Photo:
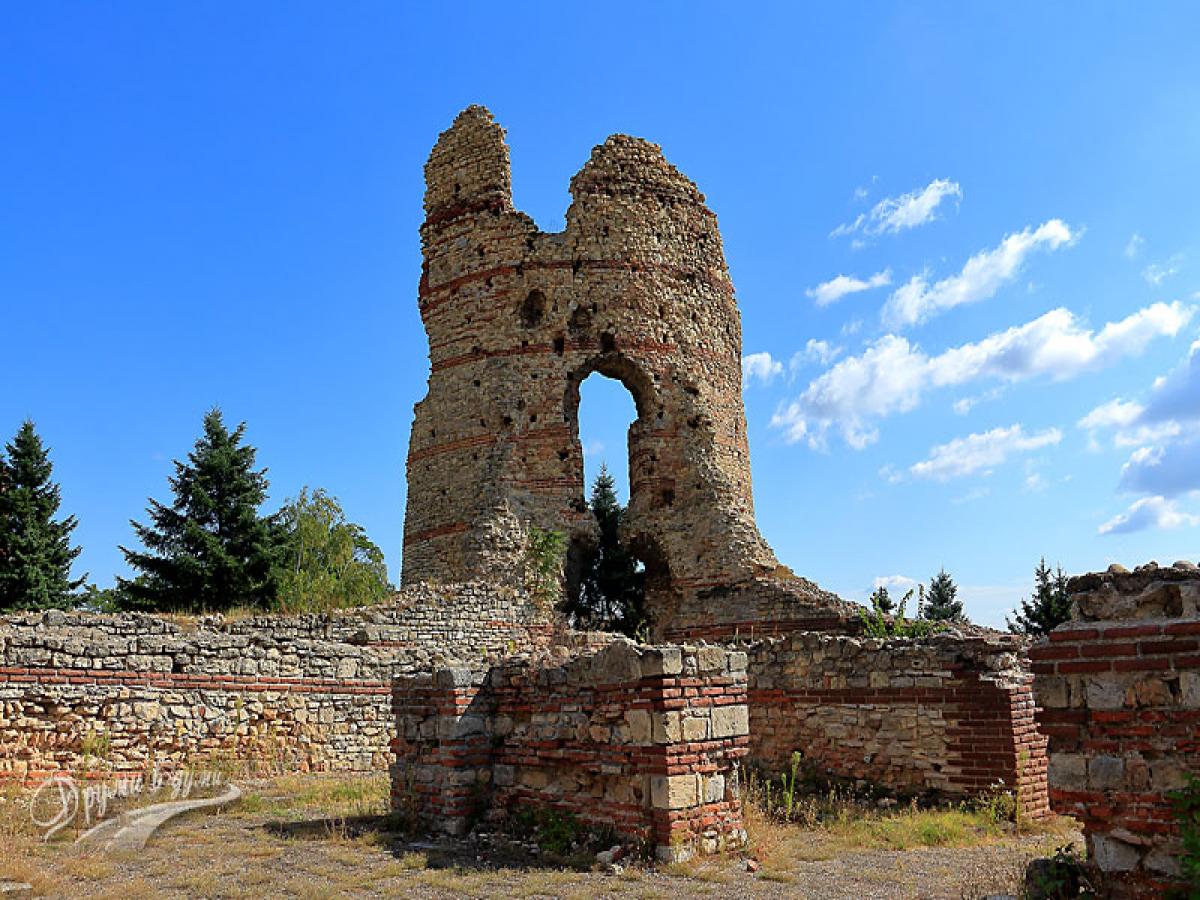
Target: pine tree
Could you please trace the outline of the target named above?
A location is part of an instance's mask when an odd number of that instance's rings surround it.
[[[0,610],[66,608],[74,604],[73,594],[87,577],[72,581],[69,569],[82,550],[70,544],[71,533],[78,523],[73,515],[59,522],[55,518],[61,502],[61,488],[51,480],[52,464],[32,422],[27,420],[22,425],[12,441],[6,445],[7,459],[0,453]]]
[[[957,588],[950,575],[942,568],[931,580],[928,590],[925,595],[920,614],[922,618],[933,621],[966,622],[962,601],[956,600]]]
[[[1052,574],[1043,557],[1035,570],[1035,594],[1031,600],[1020,600],[1020,608],[1014,611],[1014,618],[1006,619],[1010,632],[1035,636],[1043,636],[1071,618],[1071,605],[1066,587],[1067,579],[1060,565]]]
[[[584,562],[578,597],[567,601],[565,611],[574,622],[581,626],[616,631],[632,636],[646,624],[644,585],[644,571],[640,570],[637,561],[620,543],[618,537],[620,522],[624,511],[617,499],[614,480],[603,465],[593,485],[589,506],[596,519],[600,534],[600,542]]]
[[[272,519],[260,517],[257,511],[265,499],[268,484],[264,470],[254,471],[256,449],[243,443],[245,422],[231,432],[225,427],[220,409],[212,409],[203,419],[204,432],[185,462],[175,461],[175,475],[168,480],[176,498],[170,507],[151,499],[149,505],[150,526],[131,521],[135,533],[148,552],[139,552],[120,547],[129,565],[141,573],[133,580],[119,579],[119,588],[134,608],[191,612],[224,610],[238,606],[268,608],[276,597],[275,562],[280,552],[280,537]]]
[[[886,615],[891,615],[895,610],[896,606],[895,602],[890,597],[888,589],[885,585],[879,585],[869,599],[870,604],[873,611]]]

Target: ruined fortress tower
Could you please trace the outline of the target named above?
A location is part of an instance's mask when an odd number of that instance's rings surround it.
[[[741,378],[740,319],[715,217],[695,185],[666,161],[657,145],[623,135],[608,137],[573,180],[565,231],[546,234],[512,204],[509,154],[503,130],[483,107],[471,106],[440,137],[427,162],[420,311],[429,340],[431,371],[427,396],[416,405],[410,443],[402,583],[503,577],[520,570],[530,525],[565,533],[571,541],[570,561],[596,537],[596,524],[587,509],[577,415],[582,381],[594,371],[618,380],[632,393],[638,415],[628,434],[630,499],[621,539],[646,566],[648,603],[660,636],[706,635],[780,622],[844,617],[842,602],[780,567],[755,525]]]

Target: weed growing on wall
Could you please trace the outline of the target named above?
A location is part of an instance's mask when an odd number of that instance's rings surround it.
[[[1188,886],[1175,893],[1178,897],[1194,898],[1200,896],[1200,778],[1194,775],[1189,777],[1187,785],[1169,795],[1174,813],[1179,826],[1182,848],[1179,861],[1182,874]]]
[[[567,537],[560,532],[542,529],[530,524],[528,531],[525,580],[527,588],[540,603],[547,605],[555,604],[562,590],[563,571],[567,547]]]
[[[894,637],[907,638],[919,638],[937,633],[948,627],[944,622],[924,618],[906,619],[906,607],[917,589],[913,589],[907,592],[901,600],[894,616],[890,614],[891,601],[886,596],[877,594],[872,597],[872,610],[860,610],[865,636],[885,639]],[[924,597],[924,586],[919,584],[920,596]]]

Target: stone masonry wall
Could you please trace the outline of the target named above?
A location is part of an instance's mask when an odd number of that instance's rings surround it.
[[[661,635],[680,623],[733,633],[741,623],[828,617],[841,601],[781,568],[755,526],[741,379],[740,319],[715,217],[696,186],[667,162],[657,145],[621,134],[607,138],[573,180],[565,231],[546,234],[512,204],[509,156],[502,129],[482,107],[471,106],[440,136],[427,161],[419,309],[429,340],[431,370],[427,396],[416,405],[409,449],[403,583],[458,581],[480,572],[503,573],[519,569],[530,525],[562,532],[572,541],[569,575],[598,532],[586,505],[578,416],[581,382],[594,371],[621,381],[634,397],[638,417],[629,430],[630,502],[622,523],[622,540],[646,565],[649,606]]]
[[[747,644],[750,712],[751,759],[776,773],[786,771],[793,751],[801,751],[807,763],[830,775],[875,782],[900,792],[971,796],[1000,787],[1015,791],[1025,815],[1037,817],[1047,813],[1045,738],[1036,732],[1030,677],[1022,660],[1023,641],[1004,635],[966,636],[948,633],[923,639],[864,639],[806,632]]]
[[[1032,650],[1041,730],[1049,736],[1051,804],[1056,812],[1076,817],[1083,825],[1090,858],[1116,896],[1161,896],[1179,874],[1180,836],[1167,795],[1186,784],[1188,774],[1200,776],[1200,570],[1186,562],[1167,569],[1149,563],[1131,573],[1116,565],[1103,574],[1088,574],[1069,581],[1074,617]]]
[[[170,765],[218,757],[258,761],[295,770],[384,770],[389,763],[388,744],[394,732],[390,682],[397,673],[429,670],[450,658],[478,660],[549,642],[554,625],[524,595],[475,583],[435,589],[422,586],[404,591],[395,604],[329,615],[268,616],[225,622],[218,617],[191,620],[142,615],[103,615],[51,612],[0,617],[0,780],[37,781],[52,773],[86,766],[112,771],[140,770],[151,764]]]
[[[662,860],[741,846],[745,838],[740,811],[737,763],[748,747],[745,654],[716,647],[640,646],[621,639],[600,652],[556,662],[517,660],[489,669],[442,669],[432,674],[398,679],[395,695],[397,763],[393,770],[393,803],[400,809],[412,804],[439,829],[460,834],[479,816],[532,805],[568,812],[593,825],[610,826],[627,838],[647,842]]]

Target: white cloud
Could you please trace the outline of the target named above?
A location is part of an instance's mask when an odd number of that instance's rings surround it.
[[[1092,430],[1100,428],[1124,428],[1134,423],[1141,415],[1144,408],[1136,402],[1127,402],[1117,398],[1095,408],[1085,416],[1079,420],[1078,425],[1082,428]]]
[[[936,179],[926,186],[894,198],[884,198],[867,213],[859,215],[853,223],[841,225],[832,232],[830,236],[841,236],[860,232],[873,236],[888,233],[895,233],[922,225],[936,218],[936,212],[942,201],[949,197],[962,198],[962,192],[958,183],[945,179]]]
[[[744,386],[748,387],[755,378],[764,384],[768,384],[783,373],[784,369],[782,362],[773,359],[769,352],[761,352],[742,356],[742,362]]]
[[[952,406],[953,410],[957,415],[965,416],[977,405],[981,403],[995,400],[1002,396],[1005,390],[1004,386],[999,386],[975,395],[961,398],[955,401]]]
[[[1168,529],[1183,527],[1194,527],[1200,525],[1200,516],[1178,511],[1173,502],[1161,496],[1142,497],[1133,503],[1126,512],[1118,515],[1103,524],[1099,528],[1099,534],[1119,534],[1135,532],[1149,528]]]
[[[1180,271],[1183,258],[1181,254],[1176,254],[1165,262],[1150,264],[1142,272],[1143,279],[1150,285],[1156,287],[1160,285],[1166,280],[1176,275]]]
[[[851,294],[886,286],[891,283],[891,269],[886,269],[863,280],[854,276],[838,275],[832,279],[806,291],[807,296],[814,299],[818,307],[828,306]]]
[[[897,574],[898,575],[880,576],[875,578],[873,584],[873,589],[876,590],[882,587],[886,587],[890,592],[895,591],[902,596],[904,592],[914,588],[919,584],[917,580],[909,577]]]
[[[828,430],[836,427],[850,446],[861,449],[878,439],[874,420],[916,409],[928,391],[989,379],[1014,383],[1040,376],[1061,381],[1112,364],[1125,356],[1140,354],[1155,336],[1174,335],[1189,322],[1195,310],[1178,303],[1156,303],[1096,332],[1085,328],[1069,310],[1059,308],[1027,323],[930,357],[904,337],[887,334],[870,345],[861,355],[845,358],[811,382],[800,396],[777,409],[771,425],[783,429],[789,442],[805,440],[813,447],[824,447]]]
[[[977,473],[990,474],[991,470],[1002,464],[1013,454],[1024,453],[1060,443],[1062,434],[1056,427],[1032,434],[1026,434],[1022,426],[1017,424],[1006,428],[997,428],[986,432],[971,434],[934,447],[928,458],[911,466],[908,470],[914,477],[944,481]]]
[[[825,367],[836,360],[844,351],[842,347],[833,345],[826,341],[815,339],[809,339],[806,344],[805,349],[794,354],[789,362],[789,370],[794,374],[801,369],[810,364],[817,364]]]
[[[1138,257],[1145,242],[1143,237],[1139,233],[1135,231],[1131,236],[1124,249],[1123,253],[1126,258],[1132,260]]]
[[[947,309],[988,299],[1005,284],[1017,276],[1027,256],[1043,246],[1052,250],[1072,242],[1077,237],[1063,221],[1053,218],[1035,229],[1027,228],[1023,232],[1007,235],[997,247],[977,253],[966,262],[959,273],[929,285],[925,273],[916,276],[893,292],[881,314],[889,328],[898,329],[920,323]]]

